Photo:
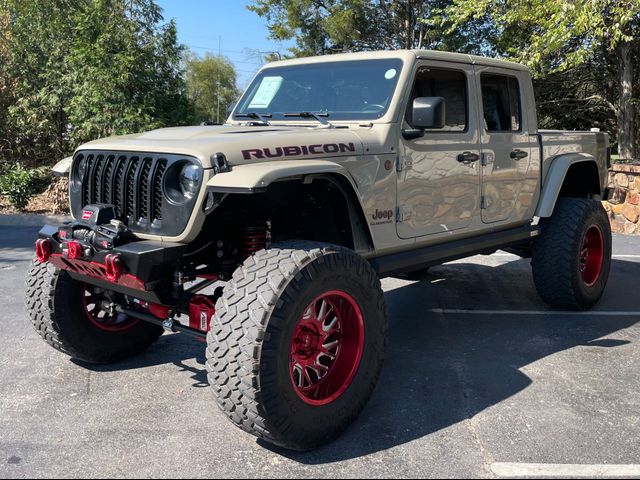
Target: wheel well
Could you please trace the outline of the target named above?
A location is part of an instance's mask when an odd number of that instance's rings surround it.
[[[214,211],[207,218],[197,242],[209,237],[221,228],[240,229],[247,226],[268,224],[272,242],[296,239],[319,241],[339,245],[360,252],[372,249],[372,240],[363,214],[354,191],[348,181],[339,175],[321,174],[299,179],[274,182],[263,192],[248,194],[233,193],[228,195]]]
[[[594,161],[584,161],[571,165],[565,176],[559,195],[561,197],[591,198],[591,197],[602,194],[600,184],[598,167]]]

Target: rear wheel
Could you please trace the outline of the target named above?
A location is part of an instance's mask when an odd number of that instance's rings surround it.
[[[327,443],[343,432],[362,410],[372,393],[381,368],[386,338],[387,318],[380,282],[368,262],[353,252],[336,246],[306,242],[291,242],[260,251],[248,259],[233,275],[216,307],[216,312],[208,338],[207,361],[209,380],[220,408],[240,428],[270,442],[290,449],[305,450]]]
[[[33,261],[27,276],[25,289],[26,305],[32,323],[37,332],[48,344],[74,358],[91,363],[106,363],[124,359],[142,352],[158,339],[163,332],[161,327],[135,319],[114,311],[112,307],[121,300],[117,294],[74,280],[65,272],[54,267],[50,264]]]
[[[610,224],[606,213],[600,202],[586,199],[570,198],[560,198],[552,217],[541,221],[541,235],[534,240],[532,254],[532,269],[536,289],[544,301],[553,306],[570,309],[583,310],[592,307],[600,298],[605,288],[609,275],[612,246]]]

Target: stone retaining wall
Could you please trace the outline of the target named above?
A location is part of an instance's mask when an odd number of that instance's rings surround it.
[[[604,206],[608,213],[611,221],[612,231],[616,233],[635,234],[640,235],[640,165],[636,165],[614,164],[609,172],[609,183],[610,193],[608,201],[603,202]]]

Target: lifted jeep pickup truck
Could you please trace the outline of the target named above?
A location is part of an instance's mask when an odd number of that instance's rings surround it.
[[[276,62],[263,67],[236,105],[225,125],[173,128],[93,141],[78,148],[69,169],[72,222],[59,226],[45,226],[40,232],[26,287],[26,304],[36,331],[53,347],[83,362],[114,362],[144,351],[166,330],[207,338],[207,375],[218,405],[237,426],[272,443],[291,449],[310,449],[334,439],[356,418],[371,395],[382,366],[388,319],[380,277],[410,275],[449,260],[506,249],[531,259],[534,282],[542,299],[557,308],[586,309],[594,305],[603,293],[610,269],[611,237],[608,219],[602,205],[610,154],[606,133],[538,131],[530,72],[517,64],[459,54],[427,51],[396,51],[338,55]]]

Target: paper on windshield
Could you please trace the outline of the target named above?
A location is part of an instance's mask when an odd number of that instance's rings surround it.
[[[283,77],[277,76],[268,76],[263,78],[258,88],[249,105],[249,108],[268,108],[271,102],[280,88],[283,81]]]

